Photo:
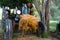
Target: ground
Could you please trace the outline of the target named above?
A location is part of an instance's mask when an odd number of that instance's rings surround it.
[[[55,38],[50,36],[47,38],[43,38],[37,37],[34,35],[25,35],[23,38],[21,35],[17,35],[13,37],[13,40],[59,40]],[[3,40],[3,36],[0,36],[0,40]]]
[[[39,38],[35,36],[31,35],[29,36],[21,37],[19,36],[15,38],[12,39],[15,40],[57,40],[57,39],[52,37],[44,38]]]

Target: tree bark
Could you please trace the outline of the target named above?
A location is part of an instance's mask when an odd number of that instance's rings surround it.
[[[40,0],[34,0],[34,2],[33,2],[41,18],[42,21],[42,10],[40,8]]]
[[[47,29],[48,33],[49,31],[49,18],[50,8],[50,4],[51,0],[47,0],[46,2],[45,13],[45,18]]]
[[[41,18],[42,21],[42,10],[40,8],[40,0],[34,0],[34,4]]]
[[[50,7],[49,7],[51,0],[42,0],[42,11],[39,6],[39,5],[38,1],[39,3],[39,0],[34,0],[34,4],[38,12],[38,14],[39,12],[41,17],[43,24],[44,22],[45,30],[49,31],[49,19]],[[40,13],[41,10],[42,13]]]
[[[37,10],[40,15],[42,20],[41,20],[43,23],[45,27],[45,30],[47,30],[46,27],[47,29],[45,22],[45,10],[46,0],[43,0],[42,3],[42,11],[40,8],[39,1],[41,0],[34,0],[34,4]]]
[[[34,2],[33,2],[39,14],[40,12],[40,4],[39,6],[40,2],[39,4],[40,0],[34,0]]]

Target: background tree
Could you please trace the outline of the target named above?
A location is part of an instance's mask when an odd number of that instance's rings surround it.
[[[0,0],[1,3],[2,1],[4,7],[5,6],[9,6],[11,8],[15,8],[17,5],[17,7],[21,7],[22,6],[22,2],[23,3],[33,2],[35,0]]]
[[[47,28],[48,33],[49,31],[49,20],[50,8],[50,4],[51,0],[47,0],[46,2],[45,9],[45,20]]]
[[[34,3],[37,10],[40,15],[42,14],[42,17],[41,18],[43,22],[46,27],[45,26],[45,30],[47,30],[48,32],[49,28],[49,15],[50,7],[49,9],[50,1],[51,0],[34,0]],[[42,2],[42,9],[39,7],[41,7],[40,4],[41,4],[40,1]],[[42,13],[40,13],[41,10]],[[46,28],[47,28],[48,29],[46,29]]]

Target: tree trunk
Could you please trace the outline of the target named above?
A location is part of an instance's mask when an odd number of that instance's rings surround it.
[[[44,22],[45,30],[49,31],[49,19],[50,7],[49,7],[51,0],[42,0],[42,10],[40,9],[39,0],[34,0],[34,4],[38,12],[38,14],[39,12],[41,17],[43,24]],[[40,12],[41,10],[41,14]]]
[[[45,11],[46,1],[48,0],[43,0],[42,3],[42,19],[44,20],[42,20],[44,24],[45,28],[45,31],[47,31],[47,28],[45,18]]]
[[[34,4],[37,10],[40,15],[42,20],[41,20],[43,23],[45,27],[45,30],[47,30],[47,28],[45,22],[45,10],[46,0],[43,0],[42,3],[42,11],[40,8],[40,3],[39,5],[40,0],[34,0]]]
[[[40,4],[39,6],[40,2],[39,4],[40,0],[34,0],[34,2],[33,2],[39,14],[40,12]]]
[[[34,0],[34,4],[38,12],[41,17],[42,20],[40,20],[44,22],[45,20],[45,4],[46,3],[42,2],[43,3],[42,7],[42,11],[40,8],[40,4],[39,6],[40,2],[39,4],[40,0]]]
[[[44,25],[45,23],[45,7],[46,3],[45,0],[43,0],[42,3],[42,14]]]
[[[34,4],[41,18],[41,21],[43,19],[42,16],[42,10],[40,8],[40,0],[34,0]]]
[[[52,0],[47,0],[46,2],[45,13],[45,18],[47,29],[48,33],[49,31],[49,19],[50,7],[49,8],[50,2]]]

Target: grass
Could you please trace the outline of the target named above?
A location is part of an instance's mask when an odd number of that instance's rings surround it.
[[[0,34],[4,33],[3,32],[3,30],[1,26],[0,27]]]
[[[56,29],[56,27],[50,26],[49,30],[50,28],[50,31],[55,31]]]
[[[50,24],[52,23],[55,24],[53,23],[58,23],[59,21],[50,20]]]
[[[48,38],[48,33],[46,32],[44,32],[44,38]]]
[[[59,23],[59,21],[50,20],[50,28],[49,26],[50,31],[55,31],[56,29],[57,23]]]
[[[34,36],[32,40],[36,40],[36,36],[35,38]]]
[[[48,33],[46,32],[44,32],[44,38],[48,38]],[[33,36],[33,40],[36,40],[38,38],[34,37]],[[40,36],[39,39],[41,38]]]

